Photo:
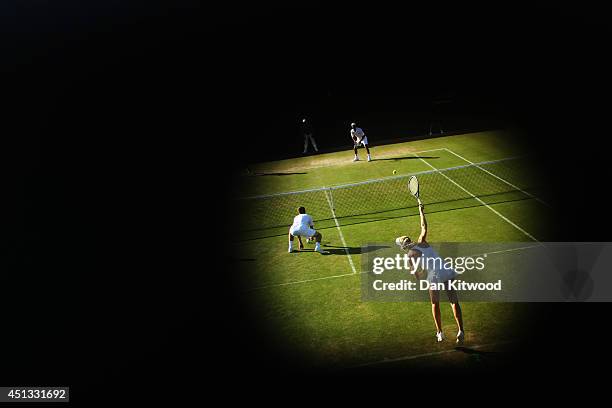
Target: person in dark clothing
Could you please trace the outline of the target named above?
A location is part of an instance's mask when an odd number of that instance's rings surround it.
[[[313,135],[314,133],[313,128],[309,121],[305,118],[303,118],[301,124],[301,132],[304,138],[304,149],[303,153],[306,155],[307,151],[309,139],[313,147],[315,152],[318,152],[318,148],[315,140]]]

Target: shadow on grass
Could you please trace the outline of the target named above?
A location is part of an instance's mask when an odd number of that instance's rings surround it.
[[[475,349],[462,346],[458,346],[454,349],[469,355],[476,356],[484,357],[487,356],[500,356],[505,354],[501,352],[489,351],[483,351]]]
[[[304,248],[306,249],[293,250],[292,253],[297,253],[295,254],[304,253],[315,253],[314,249],[308,248]],[[324,249],[325,253],[322,253],[320,254],[324,256],[329,255],[333,255],[337,254],[333,252],[326,249]]]
[[[480,367],[493,367],[498,364],[506,364],[512,361],[514,353],[509,352],[491,351],[484,351],[462,346],[455,347],[455,351],[461,352],[467,355],[471,363],[475,364]]]
[[[322,244],[326,251],[330,252],[330,254],[339,255],[343,255],[347,256],[347,251],[349,255],[365,253],[385,248],[389,248],[389,246],[379,245],[381,246],[368,246],[365,252],[362,247],[350,247],[338,246]]]
[[[415,159],[437,159],[440,157],[434,156],[405,156],[403,157],[385,158],[379,159],[377,158],[371,160],[373,161],[395,161]]]

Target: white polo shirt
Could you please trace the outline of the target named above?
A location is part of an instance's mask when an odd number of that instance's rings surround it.
[[[311,216],[307,214],[298,214],[295,218],[294,216],[293,226],[299,228],[304,226],[309,227],[314,225],[313,220]]]
[[[310,215],[306,214],[298,214],[294,219],[293,223],[290,229],[291,235],[296,236],[303,236],[310,237],[316,233],[316,231],[310,227],[314,227],[313,219]]]
[[[359,140],[363,139],[365,136],[365,134],[361,128],[357,127],[355,129],[351,129],[350,133],[352,138],[356,138],[355,137]]]

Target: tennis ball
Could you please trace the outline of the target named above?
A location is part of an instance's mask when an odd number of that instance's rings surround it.
[[[394,175],[397,174],[397,170],[393,170],[393,172],[392,172]]]

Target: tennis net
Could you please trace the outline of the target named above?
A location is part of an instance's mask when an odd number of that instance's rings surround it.
[[[411,211],[416,212],[417,202],[409,193],[407,185],[409,178],[414,175],[418,177],[420,185],[420,197],[429,212],[437,212],[482,205],[482,201],[488,204],[532,198],[538,186],[535,179],[529,176],[528,161],[525,157],[513,157],[504,159],[477,163],[437,170],[433,170],[354,183],[307,190],[257,196],[238,199],[240,205],[249,215],[239,228],[243,231],[254,231],[278,228],[286,228],[290,225],[298,207],[303,206],[316,222],[317,229],[326,228],[334,225],[334,217],[339,220],[351,217],[358,217],[362,220],[391,216],[409,215]]]

